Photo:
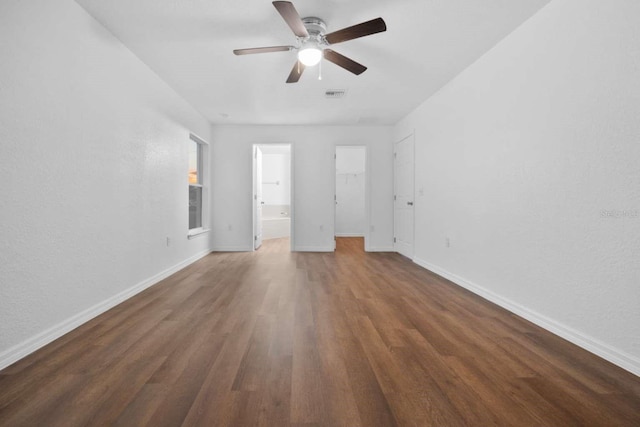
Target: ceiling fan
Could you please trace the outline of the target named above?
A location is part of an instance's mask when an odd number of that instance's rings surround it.
[[[240,55],[275,52],[297,50],[297,60],[286,82],[291,83],[298,82],[306,66],[313,66],[319,63],[323,58],[357,75],[362,73],[368,68],[329,48],[331,45],[358,38],[386,31],[386,24],[382,18],[378,18],[326,34],[326,24],[320,18],[312,17],[301,18],[292,3],[288,1],[273,1],[272,3],[296,36],[297,45],[263,47],[242,49],[237,49],[233,51],[235,55]]]

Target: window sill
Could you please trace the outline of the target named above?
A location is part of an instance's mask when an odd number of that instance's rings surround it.
[[[194,238],[210,232],[210,229],[206,229],[200,228],[198,229],[194,229],[189,231],[187,237],[190,240]]]

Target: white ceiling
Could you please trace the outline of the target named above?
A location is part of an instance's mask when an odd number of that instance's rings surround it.
[[[240,48],[296,44],[294,36],[269,0],[109,0],[76,0],[195,108],[214,124],[316,124],[321,125],[394,124],[550,1],[545,0],[298,0],[293,2],[301,17],[316,16],[324,19],[330,32],[381,16],[388,26],[386,32],[334,45],[333,49],[368,67],[359,77],[325,61],[322,67],[323,80],[318,81],[317,67],[306,69],[299,83],[286,85],[285,81],[295,62],[295,51],[239,56],[233,55],[232,49]],[[324,92],[328,89],[348,89],[347,95],[341,99],[325,99]]]

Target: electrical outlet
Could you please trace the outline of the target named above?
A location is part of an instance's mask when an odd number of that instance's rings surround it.
[[[228,228],[227,226],[228,231],[232,231],[232,225],[230,224],[228,224]]]
[[[320,231],[323,231],[324,229],[324,225],[320,225],[319,227]]]
[[[373,225],[370,226],[370,231],[373,232],[375,232],[375,226]]]
[[[446,247],[450,247],[451,246],[450,243],[450,239],[451,238],[447,237],[445,239],[445,245]]]
[[[170,238],[168,237],[166,237],[166,246],[169,247],[170,245]]]

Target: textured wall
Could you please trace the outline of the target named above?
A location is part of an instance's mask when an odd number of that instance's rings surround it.
[[[295,247],[299,250],[312,250],[333,251],[334,229],[334,194],[335,190],[334,157],[335,145],[364,145],[368,147],[370,170],[370,226],[367,241],[370,250],[388,250],[392,248],[393,228],[393,165],[391,135],[393,128],[382,126],[214,126],[212,133],[214,155],[212,159],[212,224],[214,250],[252,250],[252,144],[288,143],[292,145],[294,199],[292,205],[294,220]]]
[[[540,322],[631,369],[640,372],[640,147],[640,2],[634,1],[555,0],[402,121],[395,130],[400,136],[415,128],[416,144],[416,261],[451,274],[533,316]],[[451,246],[444,245],[448,236]]]
[[[31,339],[68,319],[209,248],[209,235],[187,240],[187,144],[190,131],[208,139],[209,125],[200,116],[118,41],[71,0],[4,1],[0,9],[0,363]]]

